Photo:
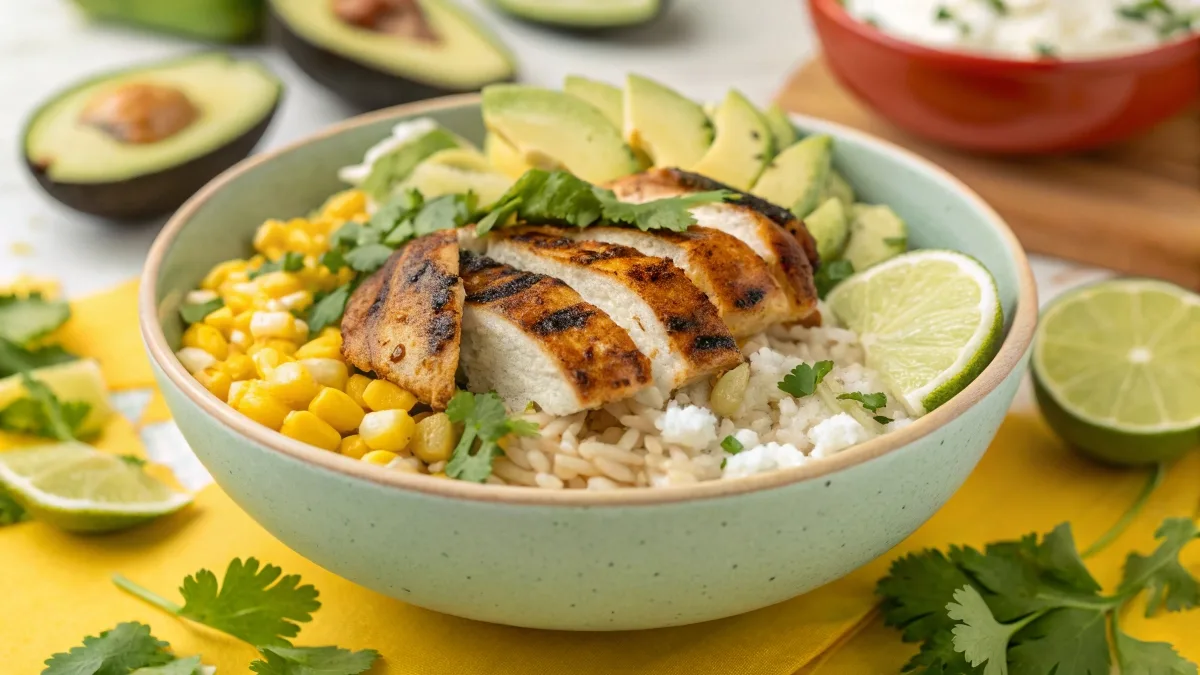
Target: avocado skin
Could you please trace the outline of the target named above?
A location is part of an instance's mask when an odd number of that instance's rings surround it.
[[[287,24],[272,11],[270,15],[269,26],[272,41],[281,46],[295,64],[313,80],[355,107],[365,111],[375,110],[405,103],[478,90],[441,87],[415,81],[368,67],[334,52],[310,43],[290,29]]]
[[[30,172],[45,191],[57,201],[80,212],[112,220],[127,221],[139,221],[171,213],[212,179],[250,154],[269,126],[279,105],[278,100],[260,122],[237,138],[221,147],[168,169],[123,180],[105,183],[64,183],[55,181],[48,176],[44,168],[34,163],[23,153],[24,160]]]
[[[504,14],[525,24],[555,31],[566,35],[593,36],[601,37],[607,34],[640,27],[660,20],[674,0],[661,0],[657,11],[645,19],[634,22],[615,23],[604,25],[574,24],[558,20],[539,18],[512,11],[501,3],[493,0],[488,4]]]
[[[182,3],[177,0],[158,0],[158,2],[177,2],[173,12],[145,12],[141,6],[150,4],[155,0],[73,0],[90,17],[99,20],[125,24],[146,30],[201,40],[234,44],[258,42],[261,37],[265,0],[194,0]]]

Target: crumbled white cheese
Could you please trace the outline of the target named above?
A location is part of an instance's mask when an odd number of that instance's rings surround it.
[[[697,450],[706,448],[717,440],[717,418],[710,410],[693,405],[682,407],[673,402],[655,423],[661,434],[661,438],[665,443],[678,445]]]
[[[435,129],[439,125],[430,118],[418,118],[418,119],[402,122],[393,127],[391,135],[377,143],[367,150],[362,163],[341,168],[338,173],[339,179],[354,186],[360,185],[369,175],[374,162],[381,157]]]
[[[857,421],[850,414],[843,412],[822,421],[810,430],[807,435],[814,447],[810,454],[814,457],[825,457],[851,446],[868,440],[872,435]]]
[[[736,440],[741,444],[743,448],[752,448],[759,445],[760,441],[758,434],[754,431],[750,429],[738,429],[733,435]]]
[[[759,445],[727,458],[723,474],[723,478],[736,478],[798,466],[803,464],[809,460],[801,451],[791,444],[780,444],[772,442],[764,445]]]

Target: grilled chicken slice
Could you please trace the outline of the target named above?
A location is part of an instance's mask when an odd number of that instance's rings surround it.
[[[515,267],[560,279],[576,291],[586,301],[606,312],[615,323],[626,330],[639,350],[650,359],[655,383],[664,393],[710,374],[722,372],[738,365],[742,359],[737,343],[720,319],[714,306],[669,259],[646,256],[629,247],[593,241],[574,241],[553,228],[526,227],[502,230],[491,235],[487,252],[490,257]]]
[[[465,251],[460,254],[460,268],[466,294],[463,318],[461,364],[472,391],[496,391],[511,409],[520,410],[531,400],[552,415],[567,415],[633,396],[651,383],[651,365],[626,332],[604,313],[558,279],[519,270],[491,259]]]
[[[683,233],[661,230],[646,232],[632,228],[610,227],[591,227],[578,230],[571,234],[573,238],[599,241],[632,247],[647,256],[668,258],[685,273],[688,279],[708,297],[735,338],[744,338],[760,333],[770,325],[789,319],[789,299],[773,276],[771,267],[748,246],[737,238],[715,229],[693,226]]]
[[[689,209],[699,226],[718,230],[741,240],[771,267],[772,275],[788,297],[790,307],[786,320],[803,322],[810,325],[819,325],[813,262],[817,260],[815,244],[801,222],[785,210],[773,206],[761,199],[738,191],[703,176],[674,169],[654,169],[649,171],[619,179],[609,185],[620,200],[632,202],[644,202],[703,190],[726,189],[744,196],[736,202],[705,204]],[[791,234],[776,221],[786,221],[788,215],[798,235]],[[807,246],[801,242],[811,243],[812,254],[806,252]]]
[[[350,299],[342,322],[343,356],[359,370],[369,371],[411,392],[421,401],[436,409],[444,409],[455,391],[455,376],[459,361],[460,335],[464,298],[463,283],[459,276],[459,251],[457,233],[450,229],[417,238],[393,254],[383,268],[360,286]]]

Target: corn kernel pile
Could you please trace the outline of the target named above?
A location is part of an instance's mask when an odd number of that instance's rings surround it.
[[[363,461],[408,472],[445,476],[443,469],[457,441],[456,429],[445,413],[410,414],[418,399],[393,383],[354,373],[342,357],[340,329],[325,327],[311,340],[308,325],[291,312],[302,312],[314,303],[314,293],[327,292],[352,280],[353,271],[344,267],[334,274],[318,260],[329,248],[329,237],[347,221],[366,222],[366,195],[355,189],[334,195],[315,217],[308,219],[268,220],[259,227],[253,242],[256,254],[248,259],[229,260],[216,265],[202,281],[200,289],[188,294],[187,303],[200,304],[220,298],[225,304],[186,329],[177,355],[183,365],[208,390],[247,417],[296,440]],[[303,268],[295,272],[273,271],[251,277],[264,263],[281,259],[288,253],[303,255]]]

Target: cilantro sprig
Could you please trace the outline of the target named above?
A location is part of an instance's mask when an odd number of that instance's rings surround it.
[[[207,301],[195,303],[184,303],[180,308],[180,316],[185,323],[192,324],[202,322],[208,315],[224,306],[223,300],[219,297]]]
[[[835,363],[829,360],[823,360],[812,364],[803,363],[797,366],[780,381],[777,386],[780,390],[797,398],[805,397],[813,394],[817,387],[832,370]]]
[[[1121,608],[1140,593],[1148,592],[1147,614],[1192,609],[1200,604],[1200,583],[1178,560],[1184,548],[1200,536],[1200,528],[1189,518],[1170,518],[1156,531],[1160,544],[1150,555],[1131,553],[1126,560],[1123,579],[1113,595],[1104,595],[1077,551],[1069,524],[1062,524],[1044,536],[1029,535],[1019,540],[990,544],[982,551],[967,547],[951,547],[947,553],[929,550],[899,558],[878,586],[886,623],[901,630],[905,641],[922,643],[920,652],[905,666],[905,672],[931,673],[1109,673],[1111,666],[1110,633],[1122,673],[1197,673],[1196,666],[1181,658],[1168,644],[1137,641],[1121,631],[1117,618]]]
[[[47,300],[37,293],[24,297],[8,295],[0,296],[0,377],[20,375],[25,395],[8,403],[0,412],[0,430],[66,441],[76,439],[91,406],[83,402],[61,402],[48,386],[30,374],[35,369],[76,360],[76,356],[57,345],[39,344],[45,337],[63,325],[70,317],[70,306],[63,301]]]
[[[81,646],[72,647],[69,651],[55,654],[45,661],[46,668],[41,675],[81,675],[130,673],[139,669],[162,667],[178,660],[168,649],[169,644],[156,638],[151,634],[149,626],[136,622],[124,622],[96,636],[85,637]],[[194,672],[199,660],[195,659],[191,671],[184,671],[189,675]]]
[[[47,299],[39,293],[33,293],[26,296],[20,296],[9,294],[0,295],[0,339],[6,340],[17,345],[26,347],[48,335],[66,322],[70,315],[69,305],[64,301]]]
[[[464,424],[464,431],[445,469],[448,476],[466,481],[481,483],[491,475],[493,459],[504,452],[499,445],[500,440],[510,434],[520,436],[537,436],[539,427],[532,422],[508,418],[503,401],[496,393],[476,394],[459,390],[447,405],[446,413],[452,422]]]
[[[819,298],[824,299],[832,289],[855,273],[852,262],[844,260],[835,260],[823,263],[814,275],[814,282]]]

